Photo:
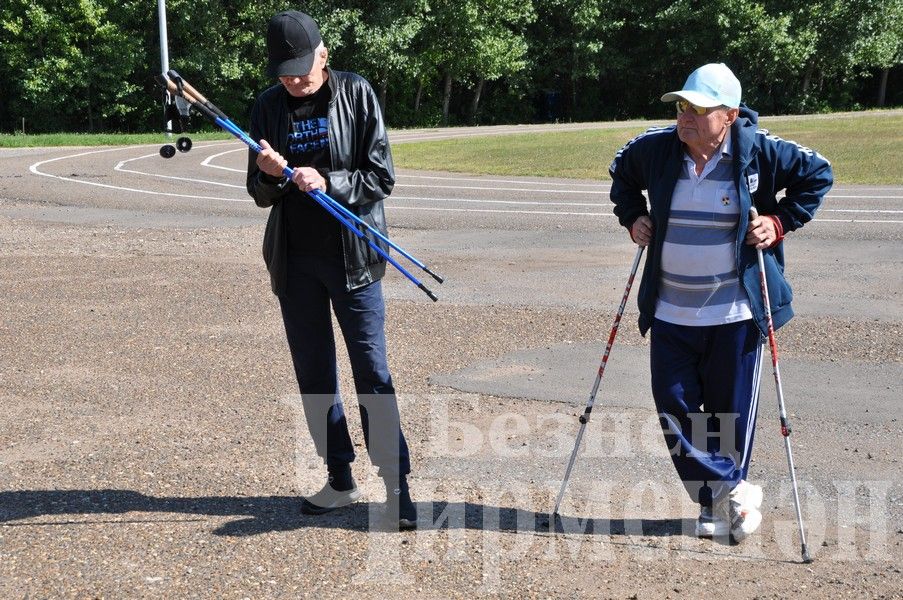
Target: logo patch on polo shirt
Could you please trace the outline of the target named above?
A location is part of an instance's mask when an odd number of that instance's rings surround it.
[[[750,193],[756,192],[758,188],[759,179],[759,175],[757,174],[747,175],[748,186]]]

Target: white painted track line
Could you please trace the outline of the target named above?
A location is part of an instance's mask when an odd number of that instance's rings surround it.
[[[387,203],[391,210],[567,216],[572,217],[613,217],[607,197],[611,182],[562,181],[527,178],[483,177],[438,173],[421,173],[399,173],[394,195]],[[225,175],[221,178],[205,178],[159,172],[159,161],[150,167],[143,163],[157,158],[159,154],[140,151],[158,144],[83,151],[43,160],[30,165],[29,171],[36,175],[76,184],[94,186],[123,192],[222,202],[252,202],[244,191],[243,177]],[[858,186],[840,185],[831,193],[815,221],[829,223],[861,223],[899,225],[903,220],[888,218],[903,214],[903,206],[897,208],[897,201],[903,198],[899,186]],[[109,167],[112,176],[118,173],[134,176],[146,183],[125,185],[92,181],[65,174],[53,173],[50,167],[55,163],[82,159],[97,171],[97,155],[113,154],[115,162]],[[235,153],[241,153],[241,165],[247,148],[242,144],[198,158],[203,152],[239,143],[227,141],[196,145],[191,156],[179,155],[181,162],[172,164],[184,167],[187,157],[197,159],[195,166],[242,175],[246,170],[223,162],[235,161]],[[216,195],[181,193],[162,189],[152,182],[162,180],[233,189],[236,194]],[[836,206],[838,200],[882,202],[880,208],[868,206]],[[406,195],[417,190],[444,190],[441,196],[419,194]],[[568,196],[582,197],[586,201],[568,200]],[[468,197],[457,197],[454,191],[459,191]]]

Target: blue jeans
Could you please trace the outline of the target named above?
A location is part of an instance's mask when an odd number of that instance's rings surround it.
[[[330,313],[330,304],[340,327],[349,356],[366,444],[372,463],[379,468],[381,477],[410,473],[409,451],[401,428],[396,396],[387,362],[385,328],[385,307],[380,281],[347,292],[344,266],[335,259],[312,256],[289,256],[286,294],[279,297],[286,333],[301,394],[306,418],[317,452],[330,467],[350,464],[356,458],[339,392],[335,340]]]
[[[747,476],[750,462],[756,421],[762,360],[762,336],[752,320],[716,326],[681,326],[654,319],[652,327],[650,358],[653,396],[674,465],[691,498],[703,505],[710,505],[725,495]]]

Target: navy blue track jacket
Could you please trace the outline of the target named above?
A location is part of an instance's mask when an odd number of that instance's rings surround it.
[[[749,220],[749,210],[754,204],[760,215],[774,215],[780,220],[785,233],[796,230],[812,219],[833,183],[831,164],[821,155],[794,142],[780,139],[757,127],[758,114],[741,103],[739,116],[732,126],[733,175],[740,202],[740,216],[736,241],[736,259],[738,275],[748,295],[753,316],[763,335],[767,335],[767,319],[761,292],[756,250],[744,242]],[[649,215],[655,227],[653,240],[649,247],[638,296],[640,332],[645,335],[653,320],[660,276],[661,254],[669,218],[672,194],[683,164],[685,149],[677,134],[676,124],[668,127],[652,128],[629,142],[618,151],[609,169],[613,181],[610,196],[615,205],[614,211],[621,225],[629,229],[639,216]],[[784,276],[784,252],[782,242],[763,251],[774,327],[778,328],[792,318],[792,291]],[[783,190],[786,195],[778,201],[777,194]],[[643,190],[648,192],[648,204],[643,194]]]

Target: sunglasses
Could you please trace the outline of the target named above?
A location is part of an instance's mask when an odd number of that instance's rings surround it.
[[[708,109],[705,107],[701,107],[691,103],[685,100],[679,100],[675,102],[676,109],[678,114],[682,114],[688,110],[688,109],[692,109],[695,114],[699,116],[705,115]]]

